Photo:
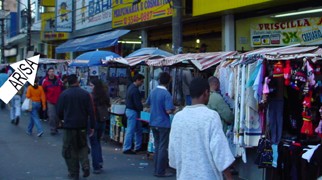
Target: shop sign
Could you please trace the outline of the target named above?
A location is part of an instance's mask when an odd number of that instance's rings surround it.
[[[157,19],[172,16],[172,11],[173,13],[172,7],[171,9],[170,4],[172,4],[172,0],[142,0],[135,4],[132,3],[136,1],[130,0],[113,0],[113,17],[112,24],[113,28],[134,24],[138,23]]]
[[[304,18],[286,22],[264,23],[256,24],[251,26],[251,43],[252,47],[273,46],[285,46],[294,44],[311,45],[316,45],[322,43],[322,17],[313,17],[311,18]]]
[[[112,20],[112,0],[76,0],[76,15],[75,19],[76,19],[75,25],[75,29],[77,30],[86,28],[105,23],[113,21]]]
[[[72,1],[68,0],[56,0],[56,21],[56,25],[55,27],[57,32],[71,32],[72,30],[72,20],[73,22],[72,13],[72,5],[73,7]]]
[[[41,6],[50,7],[54,7],[55,5],[55,1],[51,0],[41,0],[40,3],[41,1]]]
[[[63,32],[56,32],[55,29],[56,23],[55,18],[55,13],[42,13],[41,16],[41,40],[47,41],[52,40],[64,40],[68,39],[69,35],[69,33]]]

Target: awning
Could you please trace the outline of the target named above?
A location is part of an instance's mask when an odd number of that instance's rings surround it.
[[[229,52],[219,52],[199,53],[195,53],[179,54],[172,56],[159,59],[148,60],[146,63],[150,66],[169,66],[186,61],[189,61],[197,67],[201,71],[211,67],[217,64],[223,60],[225,60],[229,57],[233,56],[237,54],[237,51],[231,51]]]
[[[116,30],[104,33],[80,38],[70,40],[62,44],[56,48],[56,53],[63,53],[68,52],[83,51],[94,50],[99,48],[103,48],[116,45],[118,41],[118,38],[130,32],[130,30]]]
[[[125,64],[126,61],[127,65],[132,66],[138,65],[138,64],[142,63],[147,64],[145,63],[151,60],[158,59],[156,60],[161,60],[165,57],[164,56],[158,55],[145,55],[141,56],[129,57],[124,58],[120,57],[121,58],[113,58],[112,60],[113,62],[117,62],[120,63]],[[108,62],[106,61],[105,63],[107,64]]]

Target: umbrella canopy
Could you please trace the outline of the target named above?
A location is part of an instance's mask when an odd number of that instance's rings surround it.
[[[121,56],[117,54],[110,51],[91,51],[81,54],[80,56],[76,57],[76,59],[71,62],[70,66],[85,67],[95,66],[99,66],[102,65],[102,60],[109,60],[109,59],[121,57]]]
[[[127,56],[128,57],[126,58],[131,57],[146,55],[160,55],[165,57],[172,56],[173,54],[163,50],[161,50],[157,48],[151,47],[147,47],[149,48],[142,48],[135,51]]]

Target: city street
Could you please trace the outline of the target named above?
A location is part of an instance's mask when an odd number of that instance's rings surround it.
[[[62,138],[62,134],[55,136],[50,136],[48,122],[41,122],[45,131],[44,135],[40,138],[35,135],[35,128],[32,136],[28,136],[25,132],[29,121],[29,115],[24,112],[18,126],[16,126],[10,123],[8,110],[0,110],[0,125],[1,129],[0,134],[0,179],[5,180],[54,180],[67,179],[67,169],[63,157],[61,156]],[[123,155],[121,149],[121,145],[111,142],[103,143],[103,153],[104,163],[103,172],[100,174],[91,174],[90,177],[80,179],[97,180],[103,179],[106,180],[147,180],[160,179],[153,176],[153,163],[152,159],[148,159],[146,154],[134,155]],[[175,179],[175,177],[165,179]]]

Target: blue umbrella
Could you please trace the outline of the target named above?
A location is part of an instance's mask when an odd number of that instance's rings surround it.
[[[82,54],[75,58],[70,65],[71,66],[83,67],[98,66],[102,65],[102,60],[109,60],[109,59],[121,57],[121,56],[117,54],[110,51],[91,51]]]
[[[163,50],[161,50],[157,48],[151,47],[147,47],[149,48],[142,48],[135,51],[127,56],[128,57],[132,57],[146,55],[158,55],[166,57],[170,56],[174,55],[173,54]]]

